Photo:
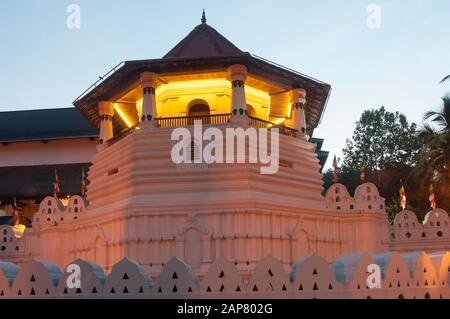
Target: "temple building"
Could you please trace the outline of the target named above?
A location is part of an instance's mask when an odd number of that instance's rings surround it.
[[[384,201],[374,184],[366,183],[359,186],[352,197],[341,183],[333,185],[324,197],[321,171],[329,153],[321,150],[323,140],[312,137],[323,115],[331,89],[328,84],[241,50],[210,26],[203,15],[201,23],[162,58],[124,62],[74,101],[75,109],[64,109],[0,113],[0,198],[4,215],[12,214],[11,199],[15,196],[24,208],[23,215],[29,222],[21,237],[11,236],[13,226],[0,226],[7,239],[0,249],[0,258],[20,264],[33,259],[47,260],[61,267],[78,258],[94,262],[107,271],[125,257],[138,261],[149,274],[159,274],[167,262],[174,256],[186,261],[197,276],[203,276],[216,258],[225,257],[242,273],[246,273],[268,255],[275,257],[287,269],[302,257],[316,253],[330,263],[343,254],[355,252],[375,253],[419,250],[434,251],[447,249],[450,241],[450,228],[448,214],[438,209],[430,212],[422,224],[407,211],[398,214],[395,225],[388,224]],[[174,129],[182,127],[193,133],[195,122],[202,122],[203,130],[214,128],[221,133],[230,128],[279,129],[279,170],[274,174],[260,174],[261,163],[240,162],[228,163],[174,163],[171,157]],[[203,148],[205,141],[194,137],[188,146],[192,159],[196,159],[198,150]],[[59,175],[60,196],[53,196],[54,169]],[[87,193],[82,197],[81,173],[85,168],[87,176]]]

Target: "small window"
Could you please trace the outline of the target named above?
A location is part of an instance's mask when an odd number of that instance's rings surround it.
[[[111,176],[117,174],[119,172],[118,168],[113,168],[115,169],[112,169],[107,172],[107,176]]]
[[[411,238],[411,234],[412,233],[408,232],[404,235],[408,238]]]
[[[341,201],[341,199],[338,195],[336,198],[336,203],[342,202]]]
[[[340,188],[337,187],[335,190],[335,194],[340,194]]]
[[[426,238],[426,233],[424,232],[422,232],[422,238]]]
[[[443,236],[443,232],[442,231],[438,231],[437,234],[438,237],[442,237]]]
[[[48,200],[47,205],[49,206],[53,205],[52,204],[51,200]]]
[[[77,205],[78,203],[78,199],[74,199],[74,204]]]
[[[350,205],[350,210],[353,210],[354,209],[354,205]]]
[[[370,194],[371,192],[371,188],[368,186],[366,189],[367,193],[369,193]]]

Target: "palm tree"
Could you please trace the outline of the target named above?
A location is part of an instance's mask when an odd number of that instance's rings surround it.
[[[446,76],[439,82],[442,83],[443,83],[449,80],[450,80],[450,74]]]
[[[447,95],[442,98],[443,104],[441,111],[427,111],[424,117],[425,125],[425,131],[429,132],[433,130],[438,133],[443,133],[450,134],[450,95]],[[429,123],[435,124],[436,128],[432,127]],[[449,77],[450,79],[450,74]]]
[[[431,183],[435,184],[440,197],[443,208],[450,209],[449,205],[450,201],[450,172],[449,168],[450,162],[450,96],[447,95],[442,98],[443,103],[441,111],[428,111],[424,116],[424,121],[421,128],[418,133],[423,142],[424,146],[421,156],[414,170],[414,176],[420,186],[427,190],[427,186]]]

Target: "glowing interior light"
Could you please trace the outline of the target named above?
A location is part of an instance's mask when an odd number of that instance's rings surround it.
[[[13,233],[16,238],[22,238],[24,233],[26,229],[26,226],[22,224],[20,224],[12,227]]]
[[[126,116],[125,114],[115,102],[114,107],[115,111],[118,113],[121,118],[126,124],[128,127],[132,127],[132,123],[130,121]]]
[[[275,124],[279,124],[283,123],[286,119],[287,118],[280,118],[278,119],[277,119],[273,121],[271,121]]]

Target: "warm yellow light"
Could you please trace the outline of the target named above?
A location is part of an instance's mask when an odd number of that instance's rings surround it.
[[[271,121],[275,124],[279,124],[283,123],[286,119],[287,118],[280,118],[278,119],[277,119],[273,121]]]
[[[209,79],[205,80],[197,80],[185,81],[171,82],[167,84],[159,86],[156,90],[156,95],[162,95],[164,92],[174,90],[190,92],[194,91],[205,90],[209,88],[215,88],[222,87],[226,89],[231,88],[231,84],[229,80],[225,79]],[[261,90],[254,88],[250,86],[246,85],[245,88],[246,93],[264,99],[268,101],[271,100],[269,94]]]
[[[61,203],[65,206],[67,206],[70,198],[70,196],[65,197],[67,198],[61,198],[59,199]]]
[[[209,79],[207,80],[197,80],[185,81],[171,82],[164,85],[157,87],[156,91],[156,95],[162,94],[165,90],[181,90],[185,89],[189,90],[198,89],[203,89],[213,87],[223,86],[226,87],[230,87],[230,82],[224,79]]]
[[[22,238],[23,234],[26,229],[26,226],[22,224],[19,224],[12,227],[13,233],[16,238]]]
[[[116,103],[114,105],[115,112],[116,111],[126,124],[128,127],[132,127],[132,123],[130,121],[126,116],[124,113]]]

